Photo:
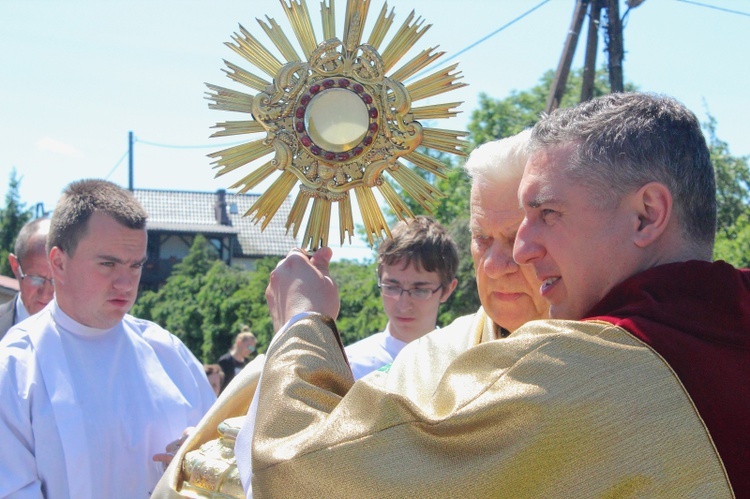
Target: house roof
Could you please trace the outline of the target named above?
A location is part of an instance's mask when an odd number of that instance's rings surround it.
[[[0,286],[5,292],[6,290],[10,293],[15,293],[19,291],[19,286],[18,282],[15,277],[11,277],[0,275]]]
[[[147,229],[169,232],[183,232],[225,235],[236,234],[239,246],[235,246],[234,257],[255,257],[271,255],[284,256],[293,248],[299,245],[291,234],[286,234],[285,224],[292,205],[291,198],[286,198],[277,212],[264,231],[260,231],[260,224],[252,223],[252,217],[242,217],[260,197],[260,194],[233,194],[222,191],[214,192],[177,191],[141,189],[135,189],[134,194],[148,213]],[[217,206],[224,211],[224,217],[217,213]],[[221,205],[222,196],[226,205]],[[225,224],[219,222],[223,217]]]

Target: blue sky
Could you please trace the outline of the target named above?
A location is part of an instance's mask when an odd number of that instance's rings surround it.
[[[207,154],[234,140],[208,138],[215,122],[244,117],[207,109],[204,81],[244,91],[222,74],[223,58],[254,70],[224,45],[241,23],[266,45],[270,44],[255,19],[269,15],[285,28],[289,25],[279,2],[274,0],[130,0],[88,1],[62,0],[4,0],[0,7],[0,195],[5,195],[11,168],[15,167],[21,179],[21,199],[30,206],[42,203],[50,211],[65,184],[80,178],[101,177],[128,186],[127,150],[129,130],[135,134],[134,185],[139,188],[209,191],[228,187],[237,177],[215,179]],[[750,91],[750,62],[745,52],[750,44],[750,0],[703,0],[697,2],[739,12],[733,13],[678,0],[647,0],[628,14],[624,33],[626,56],[623,67],[626,79],[644,90],[670,94],[682,101],[705,121],[707,109],[718,121],[718,134],[734,155],[750,155]],[[437,127],[463,129],[482,92],[498,99],[535,85],[544,71],[556,68],[572,15],[574,0],[395,0],[387,4],[395,9],[395,30],[412,9],[431,26],[415,49],[438,45],[446,53],[442,61],[472,46],[454,59],[469,86],[437,98],[433,102],[464,101],[460,117],[436,122]],[[354,248],[333,246],[338,257],[362,257],[370,254],[360,242]],[[307,0],[319,38],[318,2]],[[383,3],[372,1],[365,34]],[[540,7],[516,23],[496,33],[502,26],[541,3]],[[585,31],[573,67],[581,67]],[[345,2],[338,0],[335,5],[339,19],[343,18]],[[599,66],[606,61],[600,49]],[[341,37],[341,19],[336,30]]]

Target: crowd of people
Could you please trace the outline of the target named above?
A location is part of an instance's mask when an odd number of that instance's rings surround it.
[[[488,497],[591,496],[628,497],[750,497],[750,271],[712,260],[716,220],[716,186],[708,148],[695,115],[671,97],[642,93],[610,94],[543,117],[531,130],[476,147],[463,166],[471,179],[470,218],[471,250],[481,308],[436,330],[437,312],[456,287],[457,248],[443,227],[428,216],[397,224],[378,250],[378,284],[387,321],[386,330],[344,347],[336,328],[340,297],[327,269],[333,252],[324,246],[311,256],[294,249],[272,272],[265,296],[276,333],[269,347],[246,368],[258,344],[249,328],[242,328],[218,364],[203,366],[179,339],[155,324],[130,316],[146,252],[145,211],[126,190],[103,180],[78,181],[67,187],[49,221],[30,222],[19,234],[10,262],[20,287],[19,296],[0,310],[0,323],[8,331],[0,342],[0,497],[180,497],[186,452],[215,438],[217,424],[232,416],[241,422],[233,454],[219,456],[237,469],[220,480],[235,481],[245,497]]]

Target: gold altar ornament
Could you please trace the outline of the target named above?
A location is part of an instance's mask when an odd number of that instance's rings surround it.
[[[280,0],[303,54],[302,58],[274,18],[255,19],[286,62],[282,62],[241,25],[227,45],[272,80],[264,78],[225,60],[227,77],[258,92],[253,95],[207,83],[209,108],[250,114],[250,120],[218,122],[212,138],[248,134],[265,134],[260,138],[210,154],[218,177],[273,154],[272,158],[229,187],[243,194],[274,174],[281,173],[245,214],[265,228],[298,181],[300,186],[285,226],[296,238],[311,200],[312,206],[302,245],[313,250],[327,245],[333,202],[338,204],[340,243],[351,238],[354,227],[351,199],[353,190],[370,244],[383,233],[391,235],[374,193],[375,187],[399,220],[415,216],[390,182],[394,182],[429,213],[443,194],[402,161],[443,178],[445,165],[427,153],[416,150],[420,147],[462,156],[467,132],[425,127],[418,121],[456,117],[459,102],[413,107],[413,103],[465,86],[455,64],[404,84],[445,53],[426,48],[398,69],[391,71],[430,27],[412,11],[381,53],[380,48],[394,21],[394,11],[384,3],[366,43],[362,41],[370,0],[347,0],[343,38],[335,36],[334,0],[320,2],[323,42],[317,42],[305,0]]]

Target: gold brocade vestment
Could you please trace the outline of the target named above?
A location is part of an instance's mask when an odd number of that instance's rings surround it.
[[[395,497],[399,496],[462,497],[528,497],[551,496],[612,497],[733,497],[725,472],[705,427],[675,375],[656,353],[626,332],[607,323],[541,321],[530,324],[502,341],[470,348],[495,336],[493,326],[482,309],[476,315],[465,317],[406,346],[389,370],[374,373],[354,384],[333,330],[319,315],[304,319],[284,333],[271,347],[260,400],[253,451],[254,497]],[[249,372],[233,387],[234,397],[219,399],[218,406],[244,399],[233,409],[244,415],[258,379]],[[170,468],[155,497],[182,497],[174,469]],[[223,420],[211,413],[199,425],[199,432],[216,435],[216,426]]]
[[[245,497],[239,489],[240,485],[236,472],[233,449],[234,440],[252,399],[265,359],[262,355],[245,368],[220,396],[215,405],[203,419],[176,455],[152,496],[156,498],[213,497]],[[390,380],[413,379],[415,387],[429,382],[434,376],[430,372],[444,368],[451,359],[471,347],[496,338],[496,327],[481,307],[476,314],[460,318],[448,326],[423,337],[407,346],[399,355],[391,368]]]
[[[501,341],[485,342],[458,355],[444,372],[435,371],[432,390],[412,390],[399,381],[389,382],[389,372],[376,372],[353,384],[332,320],[313,314],[282,332],[268,351],[260,392],[253,444],[253,497],[734,497],[726,473],[709,434],[679,379],[659,355],[625,330],[605,322],[532,321]]]

